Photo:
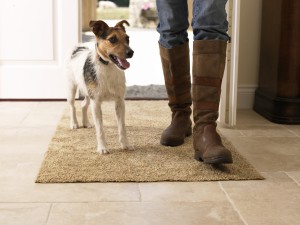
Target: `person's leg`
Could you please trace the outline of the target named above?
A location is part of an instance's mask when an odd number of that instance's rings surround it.
[[[157,28],[157,30],[160,35],[159,40],[159,44],[163,47],[169,49],[182,44],[186,43],[188,40],[188,35],[187,30],[189,26],[188,17],[188,13],[187,0],[156,0],[157,9],[159,22]]]
[[[225,66],[227,42],[229,38],[227,34],[228,26],[227,17],[225,7],[227,0],[194,0],[194,6],[193,23],[192,23],[194,35],[193,52],[193,85],[192,89],[193,107],[193,117],[195,125],[193,129],[193,144],[195,151],[195,158],[209,164],[232,163],[232,157],[230,151],[225,148],[222,143],[220,137],[216,131],[216,121],[219,115],[218,112],[221,89],[221,84]]]
[[[167,146],[174,146],[181,145],[184,141],[184,137],[191,135],[191,121],[190,117],[191,113],[191,88],[190,73],[189,50],[187,29],[189,25],[188,20],[188,9],[186,0],[157,0],[157,4],[159,23],[157,29],[160,35],[159,44],[162,67],[164,75],[165,83],[169,101],[169,106],[172,112],[172,117],[171,124],[162,132],[160,143]]]
[[[221,40],[228,41],[229,37],[227,33],[228,29],[228,23],[227,19],[226,6],[227,0],[194,0],[193,5],[193,10],[192,29],[193,27],[194,40]]]

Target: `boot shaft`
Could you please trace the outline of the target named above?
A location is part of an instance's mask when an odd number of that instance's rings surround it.
[[[170,49],[165,48],[160,45],[160,53],[165,83],[169,101],[169,105],[172,111],[176,110],[180,110],[180,108],[190,108],[192,102],[191,97],[191,89],[190,68],[189,51],[189,47],[188,42],[184,44]]]
[[[193,101],[193,113],[194,121],[197,128],[197,124],[215,123],[218,117],[218,112],[221,90],[221,86],[226,60],[226,54],[227,42],[220,40],[201,40],[199,41],[194,41],[193,46],[193,68],[192,72],[193,76],[192,95]]]

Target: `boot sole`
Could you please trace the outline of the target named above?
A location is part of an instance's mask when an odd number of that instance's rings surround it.
[[[233,163],[233,161],[231,157],[223,156],[217,157],[207,158],[203,160],[200,155],[200,152],[199,151],[195,151],[195,156],[194,158],[198,161],[200,161],[204,163],[205,164],[229,164]]]
[[[192,128],[189,128],[183,139],[178,140],[164,141],[162,141],[161,139],[160,144],[165,146],[174,147],[182,145],[184,142],[184,138],[191,136],[192,134]]]

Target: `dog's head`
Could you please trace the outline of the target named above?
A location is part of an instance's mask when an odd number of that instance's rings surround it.
[[[105,60],[109,60],[115,64],[119,68],[122,70],[129,68],[130,64],[126,59],[131,58],[133,55],[134,51],[130,48],[129,43],[129,37],[126,32],[124,25],[125,24],[129,27],[129,23],[125,20],[119,22],[113,27],[109,27],[102,19],[97,21],[90,21],[89,25],[92,29],[93,33],[95,34],[97,43],[96,44],[97,51],[101,56]]]

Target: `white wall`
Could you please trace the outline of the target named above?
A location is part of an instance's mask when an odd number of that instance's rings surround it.
[[[259,64],[260,46],[261,12],[262,4],[262,0],[241,0],[240,22],[239,57],[238,82],[238,89],[237,104],[238,108],[252,108],[254,99],[254,92],[258,85]]]

